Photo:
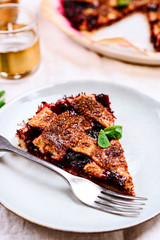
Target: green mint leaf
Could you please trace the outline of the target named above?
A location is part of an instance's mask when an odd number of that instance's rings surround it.
[[[110,140],[113,139],[118,139],[122,138],[122,126],[116,125],[115,126],[111,126],[104,129],[104,131],[107,136]]]
[[[100,130],[98,138],[98,145],[102,147],[102,148],[106,148],[110,146],[110,140],[113,139],[118,139],[122,138],[122,126],[116,125],[115,126],[111,126],[104,129],[104,130],[102,129]]]
[[[5,93],[5,91],[0,91],[0,97],[2,97]]]
[[[3,98],[0,102],[0,109],[4,104],[5,106],[5,100]]]
[[[106,148],[110,146],[110,144],[109,140],[106,135],[103,129],[101,129],[99,133],[98,140],[98,145],[103,148]]]
[[[117,5],[119,6],[123,6],[123,7],[127,6],[130,2],[132,0],[117,0]]]

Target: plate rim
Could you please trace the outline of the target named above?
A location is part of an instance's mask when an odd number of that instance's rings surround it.
[[[111,86],[120,88],[125,90],[130,91],[136,94],[141,95],[141,97],[143,97],[149,99],[156,104],[158,104],[160,107],[160,101],[148,95],[133,87],[132,87],[118,83],[114,83],[110,81],[106,81],[102,79],[99,80],[95,79],[82,79],[84,80],[78,79],[75,81],[72,79],[71,81],[69,80],[64,81],[57,84],[55,83],[45,84],[42,86],[37,88],[37,87],[30,90],[25,91],[25,92],[20,94],[14,98],[13,98],[6,103],[0,110],[0,114],[11,104],[16,101],[20,100],[22,98],[35,92],[39,92],[39,91],[47,89],[47,88],[59,86],[66,84],[79,84],[86,83],[91,83],[106,84]]]
[[[155,215],[154,215],[147,219],[138,223],[128,227],[124,227],[111,230],[92,231],[85,231],[69,230],[60,228],[56,228],[49,226],[46,225],[41,223],[38,223],[25,217],[20,215],[19,213],[15,212],[14,211],[10,209],[1,202],[0,201],[0,205],[6,209],[10,212],[23,219],[24,220],[25,220],[29,222],[45,228],[59,231],[63,232],[76,233],[93,234],[100,233],[108,233],[115,232],[123,230],[129,229],[133,227],[135,227],[139,225],[147,222],[151,220],[152,219],[156,218],[160,213],[158,213]]]
[[[1,109],[0,110],[0,116],[5,111],[6,111],[9,106],[22,99],[29,95],[31,95],[35,93],[35,92],[44,91],[52,87],[52,88],[63,85],[68,84],[80,84],[82,85],[87,82],[88,83],[92,84],[92,83],[101,85],[102,84],[112,87],[120,88],[131,92],[141,97],[146,98],[151,101],[155,104],[160,107],[160,102],[157,100],[147,95],[136,89],[125,85],[114,83],[102,81],[92,80],[80,80],[76,81],[76,82],[72,80],[73,81],[67,81],[59,83],[58,84],[54,83],[48,84],[31,90],[21,94],[15,98],[11,100]],[[29,219],[28,217],[22,216],[19,212],[12,209],[0,199],[0,204],[5,208],[16,215],[30,222],[46,228],[60,231],[78,233],[101,233],[112,232],[127,229],[138,225],[142,223],[144,223],[152,219],[160,214],[160,212],[155,212],[148,218],[145,217],[145,219],[139,220],[139,222],[135,224],[129,225],[131,226],[122,227],[110,230],[101,230],[95,231],[91,230],[87,231],[88,230],[79,231],[75,229],[76,230],[70,230],[63,228],[65,227],[59,228],[46,225],[48,224],[43,224],[34,220]]]

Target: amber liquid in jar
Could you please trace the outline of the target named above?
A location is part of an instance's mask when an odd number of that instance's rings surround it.
[[[9,21],[14,21],[17,17],[17,10],[15,9],[3,9],[3,12],[1,9],[0,16],[0,27],[6,20],[6,22]],[[2,5],[4,4],[19,3],[19,1],[17,0],[0,0],[0,6],[4,6]]]
[[[12,74],[16,79],[15,74],[19,79],[19,75],[23,75],[28,73],[35,68],[39,64],[40,60],[40,55],[39,40],[34,31],[35,30],[30,30],[17,33],[15,38],[14,33],[11,33],[6,36],[5,35],[3,39],[1,39],[0,52],[0,72],[1,76],[5,78],[9,77],[12,78]],[[25,27],[25,25],[22,25],[13,23],[8,23],[7,26],[2,26],[1,25],[0,30],[13,30]]]

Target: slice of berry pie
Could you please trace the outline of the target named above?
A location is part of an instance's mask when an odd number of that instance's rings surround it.
[[[17,130],[17,135],[20,147],[27,149],[27,151],[47,161],[56,165],[72,174],[87,178],[100,185],[105,186],[110,189],[129,195],[135,195],[132,179],[128,171],[128,167],[124,155],[124,151],[119,141],[120,132],[115,131],[116,127],[114,123],[115,118],[111,109],[108,95],[101,94],[97,95],[93,94],[88,95],[84,94],[81,94],[75,97],[66,97],[54,103],[50,104],[43,102],[39,107],[35,116],[28,120],[21,129]]]

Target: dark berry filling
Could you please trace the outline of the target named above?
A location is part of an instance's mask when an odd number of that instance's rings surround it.
[[[113,171],[106,170],[101,177],[102,178],[97,178],[93,177],[89,178],[94,182],[100,185],[104,186],[109,185],[117,189],[118,190],[124,191],[124,189],[126,178]],[[127,194],[127,191],[126,192]]]
[[[113,186],[114,184],[117,185],[118,183],[119,188],[122,187],[124,187],[126,179],[126,178],[121,176],[117,173],[113,171],[109,171],[107,170],[103,175],[103,176],[106,180],[107,182],[112,184]]]
[[[82,23],[84,19],[84,17],[83,13],[84,9],[89,8],[96,8],[93,5],[86,2],[76,2],[72,0],[62,0],[62,4],[64,8],[64,15],[69,19],[72,24],[73,27],[77,29],[79,29],[79,28]],[[93,25],[94,27],[97,23],[97,20],[95,19],[92,20],[89,15],[87,20],[88,26],[88,27],[91,31],[93,29]]]
[[[82,153],[75,152],[71,150],[68,150],[62,161],[58,161],[57,164],[60,167],[74,174],[77,174],[82,176],[85,175],[84,168],[84,166],[88,163],[92,161],[92,159],[88,156]]]
[[[41,132],[42,134],[42,129],[35,127],[30,126],[28,123],[27,123],[25,127],[28,130],[24,132],[23,131],[23,135],[22,133],[23,129],[17,130],[17,135],[21,140],[22,136],[21,138],[22,135],[24,139],[22,139],[25,143],[26,147],[28,151],[33,153],[34,151],[33,149],[37,148],[33,145],[32,141],[39,136],[40,136]]]
[[[77,114],[76,113],[74,109],[69,102],[65,99],[62,99],[60,100],[56,103],[52,105],[51,105],[50,109],[57,114],[57,115],[62,113],[68,110],[69,111],[73,114]]]
[[[92,124],[92,129],[89,129],[85,131],[86,134],[91,137],[95,140],[97,141],[99,133],[100,130],[103,129],[103,126],[99,123],[95,121],[93,121]]]
[[[96,101],[100,103],[105,107],[112,113],[113,113],[113,112],[110,107],[110,105],[109,96],[105,94],[97,94],[99,95],[95,95]]]
[[[98,28],[98,21],[97,23],[98,19],[98,16],[88,15],[90,16],[87,16],[86,22],[87,20],[87,25],[88,31],[92,31],[94,29]]]

